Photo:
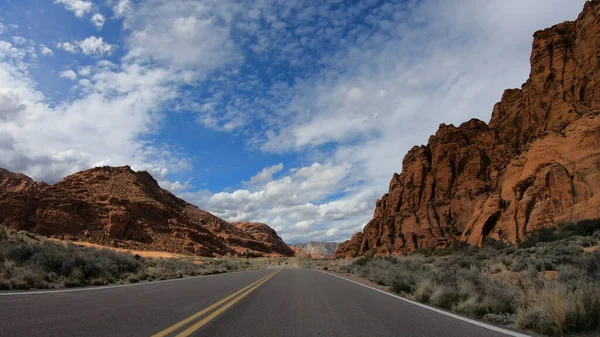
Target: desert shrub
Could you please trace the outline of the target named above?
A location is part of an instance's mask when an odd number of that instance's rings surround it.
[[[30,272],[28,272],[21,276],[23,281],[27,283],[30,288],[34,288],[41,289],[48,288],[48,286],[45,282],[44,279],[44,275],[37,274]]]
[[[20,279],[12,279],[9,281],[11,289],[22,290],[28,290],[31,288],[29,284],[24,280]]]
[[[600,229],[600,219],[592,219],[588,220],[584,220],[574,223],[569,222],[557,225],[557,228],[544,228],[530,234],[528,238],[522,241],[518,244],[519,248],[527,248],[536,246],[538,243],[555,241],[575,236],[590,236]]]
[[[81,280],[74,278],[76,279],[67,279],[63,281],[64,288],[65,287],[69,288],[74,287],[79,287],[83,285],[83,284],[81,281]]]
[[[580,260],[580,265],[587,274],[590,277],[597,280],[600,280],[600,250],[596,250],[590,254],[586,254],[586,256]]]
[[[507,269],[505,264],[502,262],[491,262],[490,264],[485,266],[485,271],[490,274],[496,274],[504,271]]]
[[[518,248],[528,248],[535,247],[538,243],[545,242],[549,242],[555,240],[554,233],[554,229],[550,228],[544,228],[532,233],[525,239],[518,243]]]
[[[426,273],[424,269],[414,270],[401,269],[396,271],[396,275],[394,279],[391,283],[392,289],[395,293],[412,293],[417,287],[419,283],[424,277]]]
[[[107,281],[103,278],[96,278],[92,280],[91,279],[90,284],[93,286],[99,286],[106,285],[107,283]]]
[[[515,322],[517,327],[548,335],[561,336],[566,333],[596,330],[600,327],[600,286],[590,284],[579,284],[574,290],[559,282],[547,282],[539,289],[531,289],[524,295],[518,308]]]
[[[138,283],[140,281],[137,277],[133,276],[131,276],[128,278],[128,282],[131,283]]]
[[[30,245],[17,245],[15,246],[9,246],[6,256],[10,259],[14,261],[18,265],[22,265],[35,253]]]
[[[594,232],[600,230],[600,219],[588,219],[579,221],[575,224],[569,223],[559,226],[559,232],[563,237],[574,236],[574,235],[581,236],[589,236],[594,234]]]
[[[490,237],[486,237],[483,242],[483,245],[484,249],[491,249],[495,250],[500,251],[506,248],[506,246],[504,242],[497,240],[494,239]]]
[[[44,245],[38,249],[32,254],[30,263],[35,264],[39,268],[47,272],[51,272],[62,273],[63,267],[64,262],[70,260],[69,252],[65,250],[57,249],[58,246],[54,245]]]
[[[417,285],[415,290],[413,294],[413,296],[418,302],[427,303],[429,302],[431,296],[435,289],[435,285],[433,281],[430,279],[422,279]]]
[[[600,328],[600,287],[596,285],[585,284],[580,286],[581,287],[572,294],[574,310],[570,317],[569,329],[573,331],[585,331],[596,330]]]
[[[412,255],[419,255],[427,257],[432,256],[433,253],[432,250],[427,248],[422,247],[414,250],[411,254]]]
[[[555,270],[555,264],[553,260],[552,259],[541,257],[543,258],[536,258],[531,260],[531,266],[532,266],[538,271],[546,271]]]
[[[4,279],[0,279],[0,290],[10,290],[10,285],[9,281],[8,281]]]
[[[485,308],[487,313],[505,313],[512,314],[515,310],[516,298],[518,295],[518,289],[514,286],[500,283],[489,279],[488,282],[481,284],[480,289],[483,298],[482,303]]]
[[[558,273],[559,271],[558,279],[561,283],[570,284],[576,283],[581,281],[582,275],[585,275],[585,271],[577,266],[573,265],[561,265],[557,267]]]
[[[354,261],[354,265],[361,266],[363,266],[367,264],[372,258],[369,256],[363,256]]]
[[[104,257],[90,258],[85,257],[84,262],[80,265],[84,274],[84,279],[91,279],[105,276],[106,275],[120,275],[118,267],[114,261]]]
[[[429,298],[429,303],[436,306],[446,309],[450,309],[461,301],[461,298],[457,291],[452,287],[441,285],[439,284],[434,287],[434,289]]]

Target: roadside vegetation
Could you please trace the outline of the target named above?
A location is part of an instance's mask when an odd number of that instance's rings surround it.
[[[0,225],[0,290],[19,290],[108,285],[170,279],[201,275],[216,274],[239,270],[264,268],[270,263],[278,263],[265,258],[250,259],[250,265],[246,266],[246,259],[238,258],[217,259],[192,257],[167,259],[161,258],[145,258],[138,255],[106,249],[101,249],[79,246],[71,242],[63,242],[52,240],[23,231],[17,232]]]
[[[362,257],[351,260],[301,260],[301,266],[352,274],[365,278],[407,298],[500,325],[504,325],[545,335],[558,336],[590,333],[597,335],[600,331],[600,233],[600,220],[588,220],[573,224],[564,224],[553,230],[543,230],[533,234],[529,239],[516,245],[508,245],[487,239],[483,248],[466,245],[459,245],[430,251],[421,249],[408,256],[378,257]]]

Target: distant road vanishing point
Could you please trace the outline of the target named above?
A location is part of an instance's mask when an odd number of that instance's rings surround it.
[[[305,337],[310,336],[392,336],[397,337],[458,336],[522,336],[526,335],[465,318],[404,300],[390,294],[320,271],[290,267],[188,278],[139,284],[63,290],[10,293],[0,293],[0,335],[5,336],[181,336],[218,336],[222,337],[267,336]]]

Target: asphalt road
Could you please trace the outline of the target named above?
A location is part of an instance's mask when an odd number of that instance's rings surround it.
[[[507,331],[493,331],[494,327],[474,324],[397,298],[320,271],[291,268],[284,268],[216,275],[119,287],[103,287],[86,290],[0,295],[0,336],[211,336],[227,337],[260,336],[345,336],[420,336],[484,336],[488,337],[518,335]]]

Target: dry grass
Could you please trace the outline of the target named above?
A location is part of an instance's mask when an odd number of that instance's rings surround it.
[[[151,258],[163,258],[167,259],[172,258],[184,258],[185,256],[179,254],[167,252],[152,251],[148,251],[134,250],[122,248],[105,246],[91,243],[87,242],[77,241],[68,241],[78,246],[83,246],[98,249],[108,249],[117,252],[124,253],[128,253],[134,255],[138,255],[142,257]],[[49,239],[61,243],[66,243],[65,241],[56,239]]]
[[[173,254],[157,254],[153,252],[135,252],[94,245],[51,240],[25,232],[16,232],[0,226],[0,290],[20,290],[88,286],[95,286],[116,283],[134,283],[145,281],[161,280],[191,276],[224,273],[237,270],[265,268],[271,264],[286,263],[275,258],[264,258],[250,259],[250,263],[246,265],[246,260],[239,258],[206,258],[177,256],[173,258]]]

